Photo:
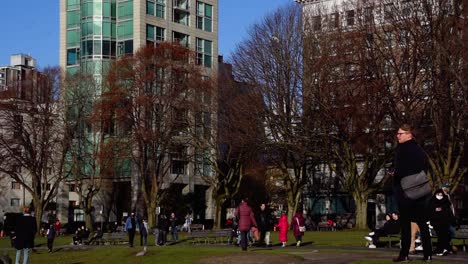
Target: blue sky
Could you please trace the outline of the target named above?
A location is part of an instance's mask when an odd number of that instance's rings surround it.
[[[59,0],[2,0],[0,11],[0,23],[2,29],[0,41],[0,65],[8,65],[11,54],[23,53],[30,54],[37,59],[39,68],[58,65],[59,61],[59,4]],[[247,37],[247,30],[253,24],[260,21],[263,17],[280,7],[293,2],[293,0],[219,0],[219,53],[228,59],[230,54],[234,50],[237,44]]]

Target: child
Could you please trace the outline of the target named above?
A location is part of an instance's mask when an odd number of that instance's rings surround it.
[[[278,223],[279,224],[275,225],[275,229],[278,228],[279,228],[279,239],[282,243],[282,247],[285,247],[288,239],[287,236],[288,229],[289,225],[288,223],[286,214],[283,214],[280,218]]]
[[[55,233],[56,235],[55,229],[53,224],[50,224],[48,229],[47,230],[46,234],[47,238],[47,242],[48,252],[50,253],[52,252],[54,237],[55,239]]]

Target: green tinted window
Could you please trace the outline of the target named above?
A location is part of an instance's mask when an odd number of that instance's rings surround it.
[[[119,19],[132,18],[133,16],[133,1],[129,1],[125,2],[122,2],[118,3],[118,17]]]
[[[204,43],[204,53],[209,54],[213,53],[212,52],[212,42],[207,40],[205,40]]]
[[[147,31],[146,36],[147,34],[147,39],[154,40],[155,36],[154,26],[152,25],[147,24]]]
[[[133,36],[133,21],[124,21],[126,22],[119,23],[117,30],[117,37],[120,38],[128,38]]]
[[[155,14],[155,3],[150,1],[147,1],[146,12],[146,14],[154,16]]]
[[[68,30],[67,33],[67,45],[68,47],[75,46],[79,46],[80,37],[79,30]]]
[[[67,0],[67,10],[74,9],[78,8],[80,0]]]
[[[105,2],[103,4],[103,10],[102,12],[104,17],[111,17],[111,3]]]
[[[74,27],[79,26],[80,20],[80,15],[79,10],[74,10],[76,11],[68,11],[67,14],[67,28],[71,28]]]
[[[103,37],[111,38],[110,37],[112,36],[111,31],[111,22],[104,21],[103,24],[102,33]]]
[[[101,35],[101,31],[102,23],[101,21],[94,21],[93,24],[93,29],[94,27],[93,34],[96,35]]]
[[[212,5],[205,4],[205,16],[211,18],[212,16]]]
[[[100,2],[94,2],[93,5],[93,14],[99,16],[103,15],[102,14],[102,3]]]
[[[79,49],[75,48],[71,49],[68,49],[67,52],[67,66],[72,65],[74,65],[78,63],[79,53]]]

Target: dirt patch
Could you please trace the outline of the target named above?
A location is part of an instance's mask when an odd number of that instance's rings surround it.
[[[266,254],[250,252],[246,252],[244,253],[236,253],[227,255],[210,257],[202,259],[199,263],[208,264],[233,264],[237,263],[246,264],[280,264],[295,264],[304,263],[303,257],[288,255],[280,255]]]

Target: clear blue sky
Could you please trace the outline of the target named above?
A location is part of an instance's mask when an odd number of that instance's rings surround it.
[[[1,32],[0,33],[0,65],[9,65],[10,54],[24,53],[32,55],[37,60],[39,68],[47,66],[56,66],[59,62],[59,0],[1,0],[0,17]],[[236,45],[246,37],[248,28],[254,23],[258,22],[265,16],[278,8],[293,2],[293,0],[219,0],[219,54],[228,59],[230,54],[235,49]]]

